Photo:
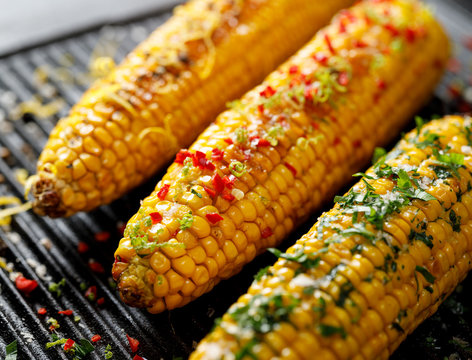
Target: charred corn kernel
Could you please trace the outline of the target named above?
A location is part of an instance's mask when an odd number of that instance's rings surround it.
[[[313,359],[313,352],[335,359],[387,359],[405,338],[426,318],[434,313],[440,304],[454,289],[472,267],[471,231],[472,217],[464,203],[472,193],[472,155],[462,149],[472,126],[472,117],[449,116],[432,122],[408,134],[389,155],[379,160],[347,194],[336,198],[337,206],[320,217],[314,227],[272,265],[228,311],[214,330],[199,345],[190,359],[240,359],[259,358],[260,343],[274,351],[270,358],[283,358],[285,352],[278,337],[279,329],[289,329],[293,326],[300,330],[292,333],[286,346],[303,359]],[[426,163],[434,170],[433,178],[429,178],[417,170]],[[434,218],[426,217],[421,208],[436,208]],[[338,250],[341,246],[348,248],[350,253],[340,261]],[[408,241],[400,247],[394,244],[403,232]],[[422,152],[422,160],[417,163],[409,154]],[[448,206],[437,201],[436,194],[449,201]],[[461,187],[463,181],[470,186]]]
[[[237,101],[204,132],[188,150],[181,150],[165,176],[150,196],[143,201],[140,210],[128,223],[125,238],[130,239],[137,253],[117,261],[112,273],[127,304],[151,308],[158,299],[146,286],[134,286],[140,279],[133,268],[120,265],[141,259],[144,267],[153,253],[162,252],[173,264],[172,269],[186,279],[195,279],[189,268],[178,261],[186,254],[196,262],[190,250],[200,245],[211,260],[202,262],[208,273],[208,284],[201,283],[192,295],[192,299],[224,278],[230,277],[265,249],[277,245],[297,224],[325,201],[369,158],[376,144],[388,142],[427,96],[440,75],[447,58],[447,51],[437,52],[437,48],[448,48],[447,38],[432,16],[415,0],[365,1],[337,16],[331,25],[319,32],[309,44],[256,88]],[[382,274],[376,274],[370,283],[364,281],[375,269],[386,272],[385,258],[397,254],[389,247],[360,246],[362,228],[357,236],[342,244],[333,243],[333,249],[319,265],[320,276],[327,275],[333,266],[340,266],[352,258],[350,271],[342,272],[322,289],[328,295],[348,304],[346,277],[356,278],[366,303],[372,305],[383,296],[384,280]],[[400,248],[409,241],[411,226],[421,223],[427,218],[413,202],[388,226],[390,245]],[[407,279],[411,278],[415,262],[427,258],[429,247],[415,247],[404,261],[409,267],[400,274]],[[181,225],[184,214],[191,226],[169,229],[169,235],[161,234],[157,242],[152,233],[155,228],[176,220]],[[387,178],[368,185],[379,187],[387,198],[394,187]],[[206,204],[194,209],[188,200],[197,188]],[[449,204],[455,201],[445,184],[434,188]],[[162,224],[153,224],[149,216],[157,210],[163,216]],[[384,51],[395,41],[405,43],[401,51]],[[161,204],[169,204],[174,210],[160,211]],[[317,251],[319,244],[314,242],[307,251]],[[194,241],[188,244],[181,239],[191,235]],[[271,165],[256,162],[264,156]],[[376,86],[379,79],[389,84],[381,87]],[[409,95],[410,102],[403,99],[406,91]],[[466,213],[458,208],[456,216]],[[172,248],[166,244],[177,239]],[[360,127],[358,131],[349,131],[354,126]]]
[[[225,106],[226,102],[237,97],[258,83],[273,69],[302,45],[339,10],[351,4],[354,0],[333,0],[323,4],[309,0],[190,0],[187,4],[177,7],[173,17],[155,31],[109,74],[91,87],[52,132],[37,164],[39,179],[31,186],[34,197],[34,210],[39,214],[54,217],[69,216],[79,211],[88,211],[99,205],[111,202],[147,179],[168,162],[181,146],[188,146]],[[65,165],[73,172],[72,178],[63,171],[50,173],[51,166],[58,167],[58,151],[69,151],[82,159],[85,171],[95,177],[102,167],[115,170],[113,178],[106,179],[108,186],[115,185],[114,191],[106,192],[94,185],[89,189],[99,191],[100,198],[74,204],[66,203],[58,196],[65,187],[77,193],[90,191],[79,186],[77,181],[84,169],[70,158]],[[252,177],[247,174],[242,176],[247,182]],[[199,203],[199,199],[194,196],[191,202]]]

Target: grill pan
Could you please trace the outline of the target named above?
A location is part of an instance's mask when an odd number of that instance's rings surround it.
[[[87,214],[78,214],[69,219],[57,219],[41,218],[30,212],[20,214],[14,217],[10,227],[0,227],[0,255],[13,265],[14,270],[39,283],[38,287],[28,298],[18,291],[5,270],[0,271],[0,358],[5,357],[5,346],[16,339],[18,343],[18,359],[70,359],[59,347],[46,350],[45,344],[52,340],[46,318],[50,315],[59,321],[61,327],[57,331],[60,336],[77,340],[99,334],[102,338],[86,359],[103,359],[106,345],[110,344],[114,359],[132,359],[126,334],[141,341],[138,354],[149,360],[186,358],[196,344],[211,328],[214,322],[247,288],[258,269],[272,263],[275,259],[269,254],[262,255],[236,276],[222,283],[211,292],[183,308],[157,315],[150,315],[143,311],[130,308],[123,304],[110,283],[109,271],[113,260],[113,253],[121,235],[119,228],[139,208],[138,200],[150,193],[161,173],[154,179],[118,201]],[[23,190],[16,177],[16,169],[26,169],[30,174],[35,172],[35,161],[56,121],[76,102],[87,87],[79,75],[87,72],[90,56],[94,52],[108,52],[111,45],[114,59],[119,62],[140,40],[171,15],[169,10],[144,19],[87,31],[76,35],[0,57],[0,196],[11,195],[21,197]],[[414,359],[472,359],[472,317],[468,304],[472,291],[472,279],[470,275],[433,317],[423,323],[397,350],[392,359]],[[429,0],[455,42],[455,55],[459,62],[453,61],[448,72],[431,101],[420,113],[425,117],[468,110],[467,103],[451,96],[451,86],[472,86],[472,44],[467,49],[463,40],[472,35],[472,13],[460,4],[467,1]],[[54,90],[67,104],[54,116],[39,118],[27,113],[12,121],[8,117],[15,117],[15,104],[29,100],[39,91],[34,80],[38,75],[37,68],[46,65],[55,70],[48,77],[52,87],[40,88],[47,95],[54,95]],[[98,297],[104,297],[105,303],[100,305],[87,299],[84,295],[87,286],[96,286]],[[286,248],[310,228],[310,224],[305,224],[281,246]],[[60,297],[48,290],[49,283],[66,279]],[[103,265],[105,271],[102,275],[90,270],[89,263],[91,258]],[[89,246],[89,251],[82,255],[76,250],[80,240]],[[96,234],[105,232],[111,236],[106,242],[95,241]],[[72,309],[74,316],[57,315],[57,310]],[[42,306],[49,312],[46,316],[37,315],[37,311]],[[75,316],[80,316],[80,321],[73,321]]]

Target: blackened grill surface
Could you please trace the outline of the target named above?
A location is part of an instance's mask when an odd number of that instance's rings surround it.
[[[45,345],[51,338],[46,320],[49,315],[59,320],[60,327],[57,331],[60,336],[77,340],[99,334],[103,338],[96,345],[96,349],[86,358],[103,359],[106,344],[110,344],[114,359],[132,359],[126,333],[140,341],[138,354],[148,359],[169,359],[186,358],[194,346],[211,328],[215,318],[219,317],[247,288],[258,269],[272,263],[275,259],[270,255],[263,255],[245,268],[242,273],[227,281],[185,308],[152,316],[143,311],[130,308],[123,304],[115,291],[109,284],[109,272],[113,259],[113,253],[120,238],[119,225],[127,220],[138,208],[139,200],[151,191],[160,174],[154,179],[118,201],[88,214],[79,214],[69,219],[54,220],[39,217],[30,212],[15,216],[10,229],[0,228],[0,254],[27,278],[38,280],[39,286],[28,298],[18,291],[6,271],[0,269],[0,357],[5,357],[5,345],[18,339],[19,359],[68,359],[60,347],[46,350]],[[23,168],[34,174],[36,159],[57,119],[63,116],[86,88],[86,84],[65,82],[61,71],[53,71],[49,80],[67,104],[57,115],[43,119],[26,114],[16,121],[2,120],[3,115],[11,112],[11,94],[17,97],[16,102],[28,101],[38,91],[33,82],[35,69],[46,64],[55,69],[64,68],[64,59],[75,59],[66,66],[74,76],[86,72],[92,52],[100,48],[102,42],[118,43],[114,56],[118,62],[141,39],[171,14],[167,12],[142,20],[87,32],[77,36],[20,52],[0,59],[0,174],[4,179],[0,184],[0,196],[7,195],[22,196],[23,189],[16,180],[14,169]],[[467,359],[471,357],[472,329],[472,315],[469,310],[469,301],[472,290],[472,280],[470,276],[440,308],[437,314],[420,326],[395,353],[393,359]],[[471,51],[464,46],[464,40],[472,34],[472,15],[460,5],[447,1],[436,0],[431,2],[456,43],[456,56],[463,66],[453,65],[433,98],[420,114],[426,117],[467,110],[467,106],[450,96],[450,84],[460,80],[464,86],[471,86]],[[83,286],[97,286],[97,298],[104,297],[105,303],[100,306],[85,297]],[[47,290],[50,282],[59,282],[63,277],[67,280],[60,297]],[[34,269],[35,262],[46,266],[50,280],[40,279]],[[104,266],[105,274],[96,274],[90,270],[88,262],[92,258]],[[282,245],[286,247],[311,227],[309,223],[301,228]],[[57,310],[72,309],[81,319],[76,323],[73,316],[58,315]],[[101,232],[110,232],[110,240],[98,243],[93,236]],[[90,249],[86,254],[78,254],[77,247],[79,241],[86,242]],[[36,313],[40,307],[45,307],[49,313],[43,317]],[[49,249],[43,244],[48,238],[53,246]],[[315,214],[310,222],[314,221],[319,214]]]

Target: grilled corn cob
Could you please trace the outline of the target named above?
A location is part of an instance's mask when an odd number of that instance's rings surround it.
[[[452,116],[431,123],[408,134],[390,154],[381,158],[345,196],[336,199],[337,205],[330,211],[321,216],[313,228],[285,253],[280,255],[280,259],[252,284],[247,294],[242,296],[229,310],[215,330],[198,347],[190,360],[263,359],[387,359],[405,338],[425,319],[434,313],[440,304],[454,289],[472,267],[472,151],[470,133],[472,119]]]
[[[346,182],[346,178],[368,161],[376,144],[388,142],[399,130],[414,110],[421,105],[437,81],[447,57],[448,42],[440,27],[429,13],[416,1],[372,1],[360,4],[340,14],[303,49],[259,86],[247,94],[203,133],[189,150],[182,150],[152,194],[142,202],[139,212],[130,219],[116,253],[113,273],[124,301],[131,305],[145,307],[152,313],[181,306],[208,291],[222,279],[230,277],[265,249],[277,244],[301,221]]]
[[[102,204],[109,203],[148,178],[169,161],[182,146],[188,146],[224,107],[226,102],[237,97],[258,83],[273,69],[303,44],[341,8],[350,4],[353,0],[334,0],[321,4],[318,0],[194,0],[176,10],[175,15],[132,52],[118,68],[103,80],[98,81],[71,110],[69,116],[59,121],[38,161],[37,173],[32,182],[32,192],[35,198],[33,208],[39,214],[53,217],[68,216],[79,211],[88,211]]]

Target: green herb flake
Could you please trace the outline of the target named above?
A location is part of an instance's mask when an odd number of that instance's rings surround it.
[[[330,337],[336,335],[340,335],[344,340],[347,336],[347,333],[343,327],[338,327],[325,324],[320,324],[318,328],[320,332],[323,337]]]
[[[186,230],[190,228],[191,228],[192,225],[194,220],[192,213],[191,212],[184,215],[181,220],[179,220],[181,230]]]
[[[245,144],[248,140],[248,130],[244,127],[240,127],[235,130],[236,140],[239,144]]]
[[[454,210],[452,208],[449,213],[449,219],[451,223],[453,231],[456,232],[460,232],[461,230],[461,216],[457,216]]]
[[[183,175],[186,176],[188,175],[191,169],[193,169],[194,165],[193,164],[193,160],[189,157],[187,157],[184,161],[182,170],[181,170]]]
[[[261,268],[258,272],[254,277],[255,280],[257,281],[261,280],[263,276],[267,275],[269,272],[269,270],[270,266],[266,266],[268,267]]]
[[[202,194],[201,194],[194,189],[191,189],[191,193],[195,195],[200,198],[202,198]]]
[[[284,130],[281,125],[276,125],[278,126],[271,127],[268,131],[265,137],[265,139],[269,141],[269,143],[273,146],[277,146],[278,144],[278,139],[276,139],[280,136],[283,136],[284,132]]]
[[[62,293],[62,290],[66,283],[66,279],[64,278],[57,283],[53,283],[55,282],[50,283],[48,287],[49,292],[50,292],[57,296],[58,297],[60,297]]]
[[[17,340],[12,341],[14,342],[9,343],[6,347],[6,355],[5,360],[16,360],[17,358],[18,351],[17,348],[17,344],[18,346]]]
[[[425,279],[430,283],[434,283],[435,279],[435,277],[425,268],[421,266],[416,266],[415,270],[421,274],[422,274]]]
[[[74,347],[75,353],[75,358],[80,360],[85,358],[86,356],[87,355],[93,351],[94,351],[94,347],[90,341],[86,339],[82,339],[78,342],[81,344],[75,343]]]

